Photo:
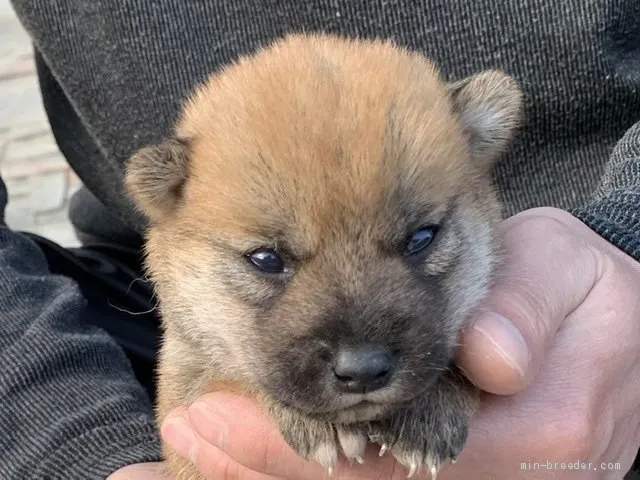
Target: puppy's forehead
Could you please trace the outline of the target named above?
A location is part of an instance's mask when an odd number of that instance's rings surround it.
[[[191,178],[187,190],[186,210],[205,224],[218,222],[229,228],[268,231],[295,230],[308,238],[317,237],[341,217],[352,227],[369,228],[377,219],[382,224],[401,209],[425,210],[442,208],[455,194],[470,170],[466,146],[452,113],[446,90],[434,67],[422,57],[382,43],[335,44],[329,39],[319,39],[314,43],[286,43],[240,62],[213,78],[196,93],[185,111],[178,132],[193,139]]]

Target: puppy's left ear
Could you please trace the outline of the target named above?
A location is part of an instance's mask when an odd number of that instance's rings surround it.
[[[153,224],[172,212],[182,199],[184,188],[189,174],[190,140],[185,138],[171,138],[159,144],[143,148],[135,153],[126,163],[125,172],[125,183],[127,191],[137,205]]]
[[[521,125],[523,114],[523,93],[515,80],[503,72],[495,70],[489,70],[448,85],[448,89],[455,113],[458,117],[460,124],[470,143],[471,153],[475,161],[482,163],[488,168],[492,168],[498,157],[508,149],[517,129]]]

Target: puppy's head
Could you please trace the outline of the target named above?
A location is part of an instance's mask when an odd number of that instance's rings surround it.
[[[487,290],[499,248],[493,230],[501,214],[491,183],[492,162],[506,149],[521,115],[521,93],[514,81],[498,71],[485,72],[454,84],[445,84],[429,60],[388,43],[352,41],[322,36],[291,36],[225,69],[199,88],[186,104],[174,138],[136,153],[127,166],[127,183],[131,194],[150,219],[147,247],[149,272],[156,285],[168,334],[184,342],[206,369],[253,386],[290,406],[340,422],[371,419],[427,389],[450,364],[460,327]]]

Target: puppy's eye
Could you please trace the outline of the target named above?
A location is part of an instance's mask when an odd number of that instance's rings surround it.
[[[285,270],[285,264],[281,257],[275,250],[267,248],[260,248],[247,255],[247,258],[251,264],[263,272],[273,274],[283,273]]]
[[[407,242],[404,253],[405,256],[413,256],[425,250],[432,242],[437,232],[438,228],[435,226],[428,226],[420,229],[411,234]]]

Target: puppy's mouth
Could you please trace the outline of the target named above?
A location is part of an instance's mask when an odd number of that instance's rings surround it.
[[[330,406],[309,412],[310,416],[330,422],[341,423],[352,423],[370,421],[382,418],[403,405],[407,404],[411,400],[405,397],[399,397],[398,393],[390,389],[386,391],[378,391],[365,394],[344,394],[335,399]]]
[[[385,417],[391,412],[398,408],[398,404],[388,403],[382,403],[366,400],[362,400],[348,406],[332,410],[318,411],[311,413],[312,417],[333,423],[352,423],[372,421]]]

